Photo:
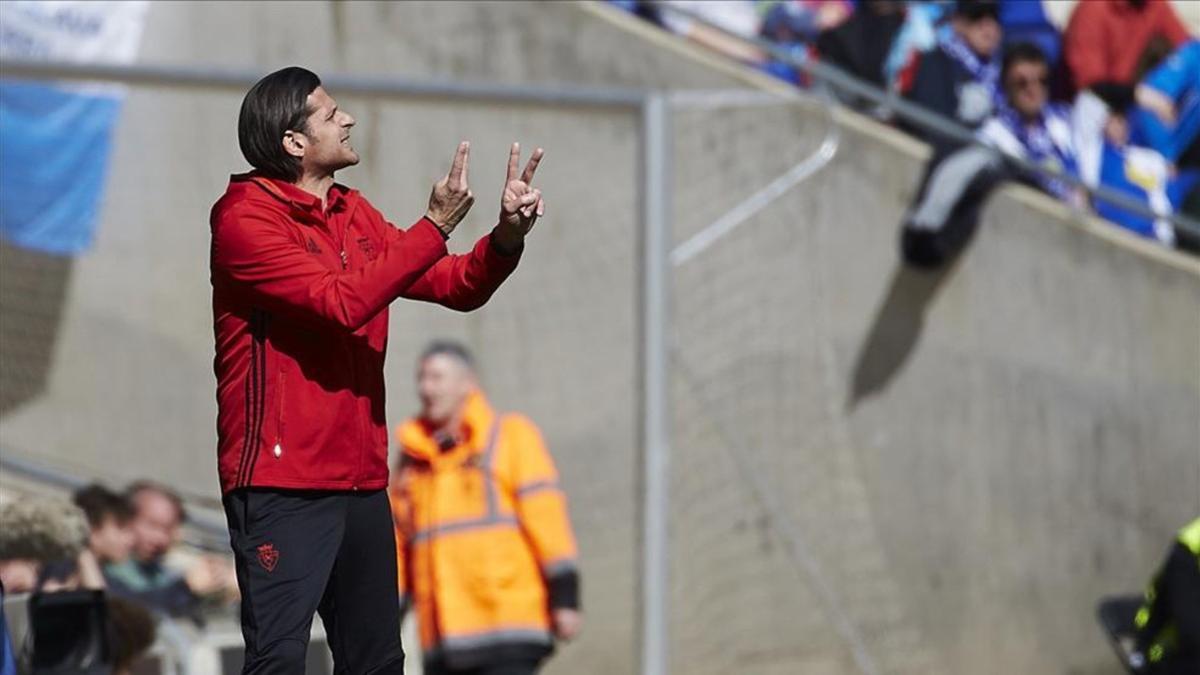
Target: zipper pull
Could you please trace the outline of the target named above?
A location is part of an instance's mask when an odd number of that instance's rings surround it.
[[[348,269],[348,257],[346,252],[343,248],[340,252],[340,256],[342,264],[342,269],[344,270]]]

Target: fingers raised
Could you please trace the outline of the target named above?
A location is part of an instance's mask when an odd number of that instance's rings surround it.
[[[459,187],[465,184],[469,159],[469,142],[464,141],[459,144],[450,171],[448,175],[450,184],[454,187]]]
[[[507,169],[506,183],[510,182],[516,179],[518,171],[520,151],[520,147],[519,143],[515,142],[511,146]]]
[[[533,153],[521,177],[521,181],[527,184],[531,183],[537,168],[544,154],[543,148],[537,148]]]

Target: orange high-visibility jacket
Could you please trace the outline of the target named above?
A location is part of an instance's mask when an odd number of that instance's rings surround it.
[[[461,438],[439,445],[424,422],[410,419],[396,430],[401,452],[398,469],[393,472],[390,494],[397,534],[399,580],[402,602],[414,605],[425,659],[436,658],[456,667],[468,667],[489,661],[498,653],[548,654],[552,647],[550,608],[578,606],[577,550],[557,472],[536,426],[527,418],[514,414],[497,415],[479,392],[467,399]]]

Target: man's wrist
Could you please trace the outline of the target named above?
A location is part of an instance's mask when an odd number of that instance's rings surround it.
[[[524,237],[519,234],[514,234],[510,229],[506,228],[502,225],[497,225],[493,230],[490,236],[490,243],[494,250],[499,254],[506,257],[516,255],[522,252],[524,244]]]
[[[423,216],[425,220],[427,220],[437,229],[444,239],[448,240],[452,231],[452,229],[440,223],[427,213]]]
[[[554,576],[546,580],[549,606],[553,609],[567,609],[579,611],[580,606],[580,582],[578,572],[574,571],[567,571]]]

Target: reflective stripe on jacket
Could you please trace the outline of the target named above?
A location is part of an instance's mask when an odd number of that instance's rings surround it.
[[[552,645],[550,607],[577,607],[577,550],[557,472],[535,424],[517,414],[496,415],[480,393],[474,393],[466,404],[461,441],[447,449],[440,448],[429,427],[419,420],[409,420],[396,432],[401,449],[400,465],[392,478],[391,497],[396,526],[401,594],[416,608],[422,646],[427,658],[434,656],[464,664],[475,656],[500,647],[525,646],[549,650]]]
[[[1160,663],[1179,655],[1181,647],[1179,630],[1175,620],[1183,618],[1171,616],[1169,594],[1174,594],[1178,600],[1174,603],[1176,607],[1190,594],[1195,597],[1200,579],[1200,518],[1197,518],[1180,530],[1167,563],[1156,575],[1145,593],[1145,602],[1135,616],[1134,623],[1138,633],[1140,650],[1151,664]],[[1186,574],[1175,574],[1174,588],[1164,582],[1164,576],[1171,576],[1167,566],[1176,561],[1180,564],[1170,569],[1185,570]],[[1190,652],[1187,658],[1199,658],[1200,654],[1195,653],[1197,645],[1191,644],[1185,650]]]

